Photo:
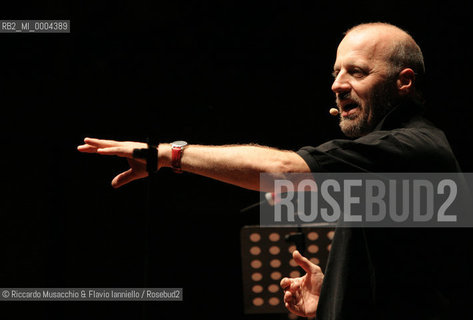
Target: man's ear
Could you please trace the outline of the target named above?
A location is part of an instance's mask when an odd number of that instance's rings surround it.
[[[398,78],[396,83],[397,85],[398,91],[400,95],[407,95],[412,92],[413,92],[414,88],[414,86],[415,74],[413,70],[409,68],[405,68],[399,73]]]

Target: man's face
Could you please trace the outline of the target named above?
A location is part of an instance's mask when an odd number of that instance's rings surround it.
[[[342,41],[338,48],[336,61],[334,65],[334,81],[332,89],[336,95],[336,102],[340,112],[340,126],[343,133],[350,137],[358,137],[366,134],[373,130],[376,125],[386,114],[390,110],[397,99],[398,94],[396,88],[396,76],[389,76],[389,65],[387,61],[388,43],[382,36],[368,30],[350,32]]]

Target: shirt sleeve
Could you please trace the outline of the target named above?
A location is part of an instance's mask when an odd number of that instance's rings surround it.
[[[414,168],[412,160],[415,158],[415,164],[422,164],[422,156],[418,150],[419,143],[408,134],[393,134],[392,132],[378,131],[356,140],[346,140],[342,139],[332,140],[317,147],[304,147],[296,152],[305,160],[312,172],[400,172],[408,170],[410,171],[420,168]]]

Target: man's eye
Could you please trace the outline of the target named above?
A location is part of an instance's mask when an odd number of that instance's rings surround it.
[[[339,72],[338,70],[334,71],[332,73],[333,78],[336,78],[338,76]]]
[[[366,75],[365,72],[364,72],[360,69],[354,69],[350,71],[350,74],[354,76],[355,77],[364,77]]]

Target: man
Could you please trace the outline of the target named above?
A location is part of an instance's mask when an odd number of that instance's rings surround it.
[[[370,23],[357,26],[348,31],[338,47],[334,70],[333,89],[340,115],[340,127],[343,133],[354,140],[332,140],[316,148],[305,147],[295,152],[253,145],[210,146],[160,143],[158,147],[158,168],[171,167],[176,171],[187,171],[253,190],[264,190],[266,186],[260,186],[260,173],[271,173],[277,176],[289,173],[324,172],[450,172],[460,170],[443,133],[421,118],[422,101],[418,83],[424,72],[424,65],[421,50],[409,34],[393,25],[382,23]],[[317,319],[385,319],[389,318],[416,319],[439,319],[449,311],[449,298],[443,279],[437,279],[444,264],[429,265],[439,254],[429,252],[430,234],[419,238],[417,233],[407,230],[368,230],[343,228],[336,231],[325,276],[321,269],[295,251],[294,260],[308,273],[300,278],[282,280],[281,285],[285,292],[284,299],[286,307],[296,314],[309,317],[317,314]],[[147,176],[145,160],[133,158],[133,150],[148,147],[142,143],[85,138],[85,144],[78,147],[79,151],[124,157],[129,161],[130,169],[116,176],[111,183],[115,188],[135,180]],[[426,255],[426,259],[417,258],[419,249]]]

